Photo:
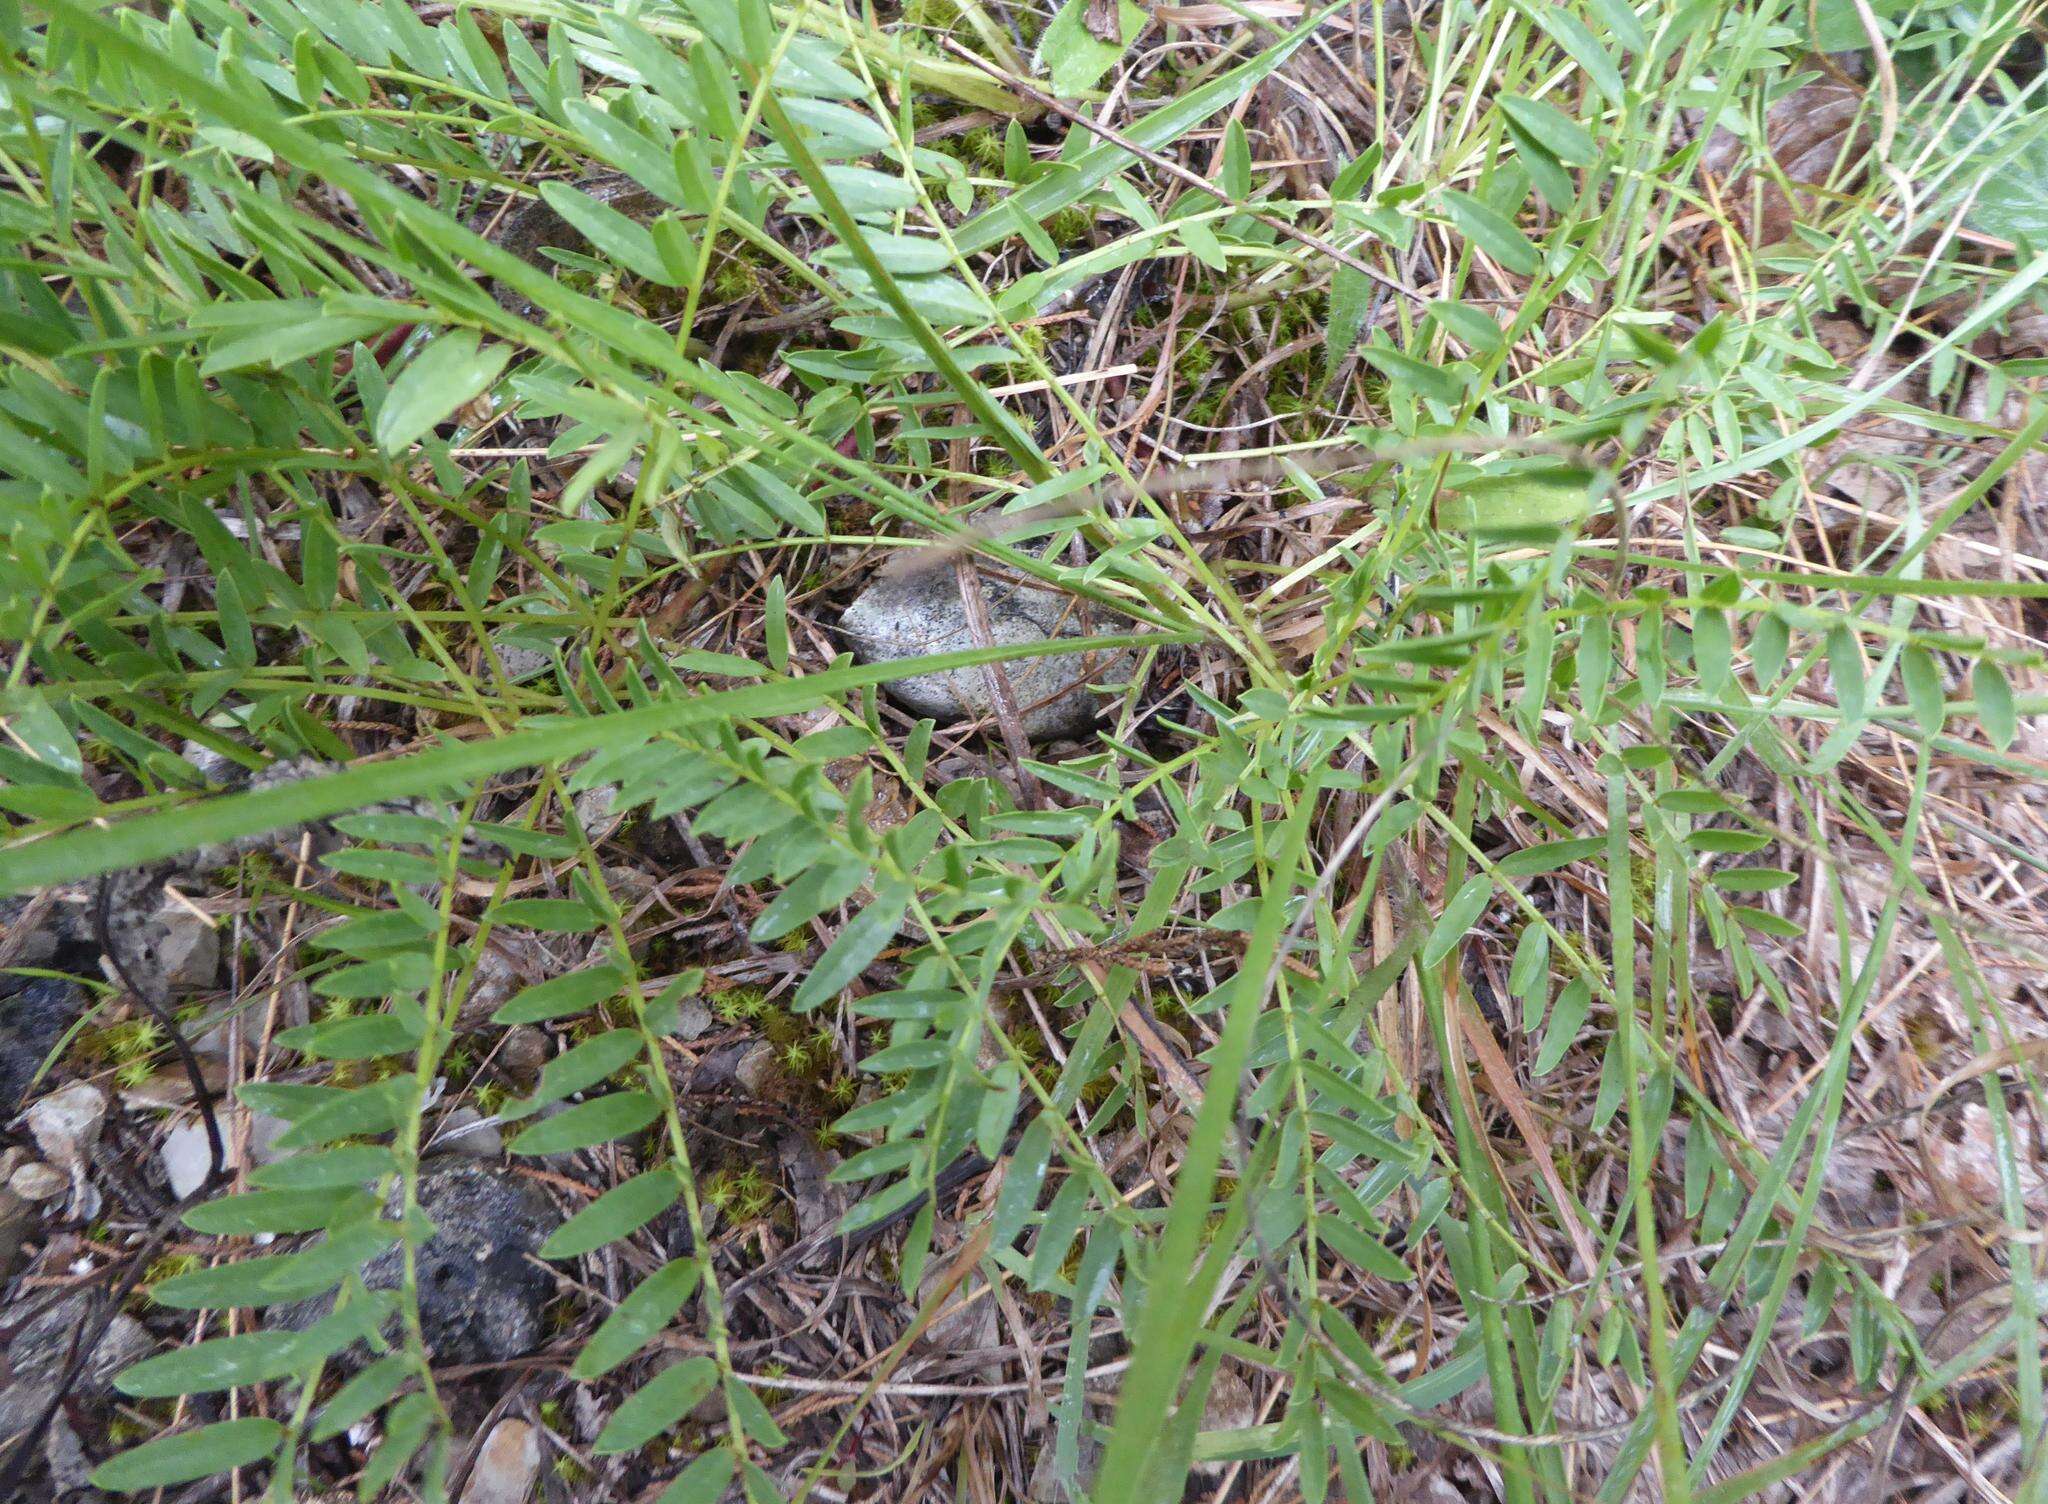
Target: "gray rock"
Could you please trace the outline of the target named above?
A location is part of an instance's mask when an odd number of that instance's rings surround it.
[[[1048,1432],[1035,1460],[1026,1488],[1025,1498],[1032,1504],[1066,1504],[1075,1497],[1059,1479],[1056,1464],[1056,1449],[1053,1436]],[[1077,1439],[1077,1484],[1084,1493],[1091,1488],[1100,1465],[1104,1449],[1101,1443],[1085,1435]]]
[[[86,1504],[87,1500],[100,1500],[105,1497],[90,1487],[91,1462],[80,1439],[61,1411],[54,1418],[44,1441],[44,1457],[49,1470],[48,1481],[55,1499],[66,1504]]]
[[[841,1161],[839,1155],[822,1150],[809,1134],[791,1130],[782,1136],[776,1149],[795,1206],[799,1236],[809,1236],[824,1231],[843,1215],[849,1199],[844,1188],[832,1183],[828,1177]]]
[[[426,1150],[430,1154],[451,1154],[480,1159],[501,1157],[504,1148],[502,1136],[496,1124],[471,1107],[460,1107],[447,1115],[438,1125]]]
[[[515,643],[497,642],[494,646],[500,663],[509,679],[516,683],[531,678],[549,669],[553,662],[551,653],[535,648]]]
[[[30,1424],[48,1402],[71,1356],[73,1332],[94,1313],[95,1303],[89,1295],[72,1295],[26,1320],[6,1348],[7,1386],[0,1390],[0,1444]],[[151,1339],[139,1322],[124,1314],[117,1314],[82,1371],[73,1394],[87,1397],[105,1391],[116,1373],[151,1350]]]
[[[133,981],[159,1000],[176,992],[211,989],[218,979],[220,948],[218,933],[211,924],[185,904],[165,896],[153,912],[132,927],[117,941],[125,965]]]
[[[86,994],[80,986],[66,979],[34,977],[0,1000],[0,1117],[12,1116],[28,1093],[44,1061],[86,1009]]]
[[[211,1166],[211,1143],[202,1125],[194,1123],[177,1126],[167,1133],[159,1150],[159,1155],[172,1196],[181,1200],[200,1188]]]
[[[102,1089],[85,1082],[75,1082],[37,1101],[26,1114],[28,1128],[45,1157],[59,1169],[72,1170],[80,1165],[97,1140],[108,1111],[108,1096]]]
[[[12,1194],[26,1202],[38,1202],[51,1199],[62,1194],[69,1182],[63,1172],[48,1164],[33,1160],[18,1167],[10,1178],[9,1187]]]
[[[289,1155],[277,1148],[277,1140],[292,1127],[288,1120],[235,1107],[219,1113],[228,1169],[268,1165]],[[172,1194],[181,1199],[200,1187],[211,1164],[211,1143],[202,1121],[192,1119],[168,1130],[158,1152]]]
[[[712,1013],[708,1005],[700,998],[689,998],[678,1005],[676,1026],[669,1032],[674,1037],[685,1042],[696,1039],[709,1031],[714,1021]]]
[[[856,656],[865,663],[881,663],[976,646],[953,569],[933,567],[876,581],[845,612],[839,624]],[[1087,736],[1092,729],[1099,702],[1088,684],[1114,680],[1131,669],[1129,653],[1061,655],[1021,660],[998,666],[1019,709],[1025,734],[1036,741]],[[992,644],[1042,643],[1056,636],[1083,636],[1103,628],[1084,624],[1085,602],[1041,587],[1002,583],[983,578],[982,587]],[[996,708],[985,671],[979,667],[940,674],[912,675],[885,683],[890,695],[915,714],[943,721],[992,718]]]
[[[760,1040],[747,1047],[734,1064],[733,1077],[737,1084],[749,1094],[757,1098],[766,1097],[777,1078],[776,1066],[777,1050],[770,1041]]]
[[[622,822],[622,815],[613,813],[621,790],[619,784],[607,783],[583,790],[574,796],[573,806],[577,821],[586,838],[593,843],[601,842],[612,834]]]
[[[24,1245],[41,1230],[41,1220],[31,1202],[9,1188],[0,1188],[0,1283],[10,1280],[24,1259]],[[58,1176],[58,1189],[62,1189],[62,1177]]]
[[[420,1180],[420,1206],[437,1230],[416,1252],[420,1323],[425,1341],[437,1364],[501,1362],[534,1350],[542,1336],[542,1311],[554,1282],[533,1257],[561,1219],[533,1182],[496,1167],[446,1158],[433,1163]],[[361,1272],[366,1288],[393,1291],[403,1284],[403,1248],[395,1245],[372,1258]],[[289,1308],[281,1324],[301,1331],[330,1312],[333,1298],[331,1293]],[[388,1215],[398,1211],[395,1194]]]
[[[210,783],[223,786],[232,784],[240,778],[242,771],[240,764],[225,754],[194,740],[186,739],[181,743],[179,754],[191,767]]]

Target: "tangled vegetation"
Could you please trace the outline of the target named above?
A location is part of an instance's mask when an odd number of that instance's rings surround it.
[[[11,1483],[53,1497],[60,1420],[104,1489],[176,1497],[457,1499],[508,1416],[534,1438],[536,1499],[1437,1500],[2048,1499],[2041,1329],[2047,947],[2048,119],[2040,5],[1899,0],[1203,0],[646,0],[10,0],[0,7],[0,640],[0,873],[14,981],[82,976],[91,1008],[40,1071],[105,1093],[134,1186],[42,1201],[8,1303],[87,1294],[83,1354],[118,1315],[154,1343],[92,1416],[39,1394],[13,1439]],[[461,1357],[421,1303],[445,1273],[423,1202],[449,1141],[503,1138],[501,1179],[559,1223],[506,1263],[545,1311],[478,1316],[507,1345]],[[929,715],[840,617],[874,579],[926,582],[968,635],[909,664],[989,708]],[[219,935],[219,964],[174,988],[131,940],[169,902]],[[1049,738],[1015,690],[1030,664],[1085,661],[1091,719]],[[1003,626],[1038,599],[1062,601],[1059,627]],[[22,958],[67,913],[78,934]]]

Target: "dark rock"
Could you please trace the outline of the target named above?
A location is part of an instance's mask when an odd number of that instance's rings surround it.
[[[0,998],[0,1115],[11,1116],[19,1109],[45,1059],[86,1009],[86,993],[77,983],[61,978],[31,978],[20,982],[13,991]]]
[[[167,882],[188,875],[168,864],[113,874],[103,880],[97,901],[103,910],[108,957],[121,979],[157,1003],[167,1002],[178,991],[211,987],[217,978],[220,951],[217,933],[194,909],[167,896]]]
[[[99,950],[94,910],[87,891],[76,888],[49,890],[34,895],[0,899],[0,930],[15,947],[11,964],[85,974],[96,973]],[[25,934],[14,933],[26,923]]]
[[[420,1207],[437,1229],[416,1254],[419,1313],[425,1343],[437,1364],[460,1364],[504,1361],[532,1351],[541,1341],[543,1307],[554,1286],[548,1271],[532,1258],[561,1220],[544,1195],[530,1181],[496,1166],[444,1161],[430,1165],[420,1182]],[[373,1258],[363,1269],[363,1283],[371,1290],[397,1290],[403,1281],[403,1247],[396,1244]],[[331,1293],[292,1307],[282,1325],[302,1330],[330,1312]],[[398,1212],[396,1193],[386,1213]]]
[[[10,1280],[23,1261],[23,1246],[39,1232],[40,1221],[32,1204],[8,1187],[0,1187],[0,1283]]]
[[[72,1356],[74,1334],[95,1314],[95,1299],[81,1294],[68,1296],[25,1321],[6,1346],[6,1386],[0,1389],[0,1446],[33,1422],[55,1392],[56,1385]],[[145,1329],[130,1316],[117,1314],[85,1365],[71,1393],[84,1398],[106,1391],[114,1375],[148,1352],[152,1344]]]

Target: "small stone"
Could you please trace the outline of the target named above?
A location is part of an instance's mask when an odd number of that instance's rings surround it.
[[[240,778],[242,770],[239,764],[225,754],[192,739],[186,739],[181,743],[179,754],[192,768],[211,784],[225,786],[233,784]]]
[[[218,931],[208,920],[183,903],[168,898],[151,923],[143,941],[151,948],[166,986],[172,991],[210,989],[216,984],[219,968],[220,947]]]
[[[1027,1484],[1025,1497],[1032,1504],[1064,1504],[1080,1495],[1070,1491],[1058,1477],[1056,1447],[1052,1437],[1048,1435],[1037,1456]],[[1091,1489],[1103,1455],[1103,1445],[1089,1436],[1077,1437],[1077,1487],[1084,1493]]]
[[[849,1198],[844,1188],[832,1183],[829,1177],[840,1161],[838,1155],[821,1149],[808,1134],[792,1131],[784,1134],[778,1145],[778,1156],[794,1203],[799,1236],[809,1236],[824,1231],[843,1215]]]
[[[523,1088],[532,1086],[550,1056],[546,1035],[530,1025],[519,1025],[508,1030],[495,1056],[496,1063],[510,1079]]]
[[[595,1393],[592,1386],[579,1383],[571,1392],[570,1402],[576,1437],[581,1442],[587,1444],[594,1441],[611,1419],[611,1405]]]
[[[105,1497],[90,1488],[91,1463],[81,1440],[60,1409],[53,1419],[44,1441],[44,1457],[49,1470],[48,1481],[56,1497],[70,1504],[85,1504],[85,1500],[100,1501]]]
[[[1251,1388],[1241,1375],[1228,1366],[1221,1366],[1215,1373],[1205,1399],[1200,1429],[1203,1433],[1243,1431],[1257,1422],[1257,1405]],[[1228,1465],[1222,1461],[1198,1462],[1194,1470],[1197,1475],[1215,1475]]]
[[[878,663],[976,647],[954,569],[935,567],[876,581],[850,605],[839,624],[860,661]],[[1114,680],[1131,667],[1130,654],[1114,652],[1019,659],[999,666],[1020,713],[1023,731],[1034,741],[1091,735],[1099,702],[1089,683]],[[1056,636],[1082,636],[1103,630],[1102,624],[1083,624],[1087,613],[1083,602],[1054,590],[982,579],[990,642],[995,645],[1042,643]],[[943,721],[992,719],[996,705],[982,667],[913,676],[888,681],[884,687],[905,709]]]
[[[275,1163],[289,1152],[277,1149],[277,1141],[292,1127],[289,1121],[267,1114],[234,1107],[219,1114],[228,1169],[247,1168]],[[168,1130],[158,1153],[172,1194],[181,1199],[200,1187],[211,1164],[211,1145],[203,1122],[193,1118]]]
[[[40,1162],[30,1162],[17,1168],[8,1184],[10,1191],[25,1202],[38,1202],[55,1198],[63,1193],[69,1183],[68,1178],[63,1172],[48,1164]]]
[[[713,1021],[712,1009],[700,998],[688,998],[678,1004],[676,1024],[670,1032],[672,1036],[686,1042],[699,1038],[711,1028]]]
[[[777,1052],[773,1044],[762,1039],[747,1049],[733,1067],[734,1080],[746,1091],[757,1098],[765,1096],[774,1079]]]
[[[1227,1365],[1217,1369],[1205,1401],[1201,1431],[1226,1431],[1246,1429],[1256,1423],[1257,1413],[1255,1398],[1247,1381]]]
[[[458,1028],[465,1030],[483,1027],[497,1010],[527,986],[565,969],[564,958],[551,953],[538,938],[513,931],[503,931],[493,934],[483,946],[459,1013]]]
[[[601,869],[605,887],[619,905],[629,910],[640,903],[659,886],[659,880],[655,874],[640,867],[622,864],[608,864]]]
[[[0,1117],[11,1116],[29,1092],[41,1068],[72,1025],[85,1012],[86,996],[80,985],[63,978],[35,978],[24,982],[0,999]]]
[[[292,1151],[278,1148],[278,1141],[294,1126],[289,1120],[260,1112],[249,1114],[247,1141],[249,1162],[255,1165],[267,1165],[288,1157]]]
[[[171,1194],[180,1201],[194,1192],[202,1185],[211,1166],[211,1143],[202,1124],[191,1123],[175,1127],[167,1133],[159,1152]]]
[[[494,643],[495,650],[508,678],[515,682],[530,678],[548,669],[552,664],[552,655],[546,651],[514,643]]]
[[[577,822],[587,840],[594,844],[602,841],[615,831],[623,817],[613,812],[620,793],[619,784],[607,783],[585,789],[574,796],[573,806]]]
[[[542,1453],[540,1436],[530,1424],[515,1417],[499,1420],[486,1439],[462,1493],[460,1504],[526,1504],[540,1466]]]
[[[503,1139],[498,1127],[473,1108],[461,1107],[450,1113],[439,1125],[427,1147],[427,1153],[445,1153],[481,1159],[497,1158],[504,1153]]]
[[[534,1257],[561,1219],[533,1182],[501,1168],[450,1158],[432,1162],[419,1182],[419,1206],[437,1230],[415,1254],[420,1322],[427,1347],[437,1364],[502,1362],[534,1350],[542,1335],[542,1310],[554,1286],[550,1274]],[[371,1290],[397,1289],[402,1283],[403,1249],[392,1246],[362,1267],[363,1284]],[[290,1308],[281,1325],[302,1331],[332,1310],[331,1293]],[[396,1188],[386,1213],[398,1214]]]
[[[48,1160],[67,1171],[78,1166],[97,1139],[108,1109],[107,1093],[90,1083],[76,1082],[39,1100],[28,1110],[27,1119],[30,1132]]]

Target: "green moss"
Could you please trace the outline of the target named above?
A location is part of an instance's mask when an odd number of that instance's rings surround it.
[[[1191,424],[1214,427],[1219,421],[1224,390],[1220,385],[1202,395],[1178,414],[1182,420]]]
[[[711,276],[710,289],[714,303],[727,303],[736,301],[760,290],[763,280],[758,269],[743,259],[729,255],[721,260]]]
[[[195,1272],[203,1266],[203,1260],[194,1253],[171,1253],[158,1259],[150,1265],[144,1276],[143,1285],[152,1285]]]
[[[165,1035],[155,1021],[145,1016],[106,1027],[84,1030],[75,1048],[85,1060],[106,1062],[119,1066],[146,1061],[165,1043]]]
[[[737,1024],[761,1015],[769,1006],[764,994],[758,989],[750,987],[734,987],[716,995],[713,1001],[713,1007],[720,1019],[729,1024]]]
[[[1015,345],[1043,360],[1046,356],[1050,341],[1047,327],[1034,322],[1015,325]]]
[[[763,1036],[779,1050],[803,1039],[806,1032],[805,1026],[785,1010],[769,1005],[758,1014],[758,1026]]]
[[[1974,1440],[1982,1441],[2007,1429],[2014,1422],[2017,1408],[2014,1395],[2008,1390],[2001,1388],[1981,1401],[1963,1409],[1960,1418],[1966,1433]]]
[[[905,0],[901,17],[904,26],[942,31],[949,30],[963,18],[956,0]]]
[[[1079,242],[1089,235],[1094,225],[1094,214],[1087,208],[1076,205],[1056,212],[1046,222],[1045,227],[1048,238],[1059,248],[1065,249]]]
[[[775,1185],[759,1166],[749,1161],[719,1169],[700,1183],[699,1193],[705,1205],[714,1208],[736,1223],[752,1223],[772,1213],[779,1204]]]
[[[1191,339],[1182,343],[1176,348],[1173,367],[1176,378],[1185,383],[1194,383],[1208,374],[1215,365],[1216,351],[1213,345],[1203,339]]]
[[[1320,292],[1310,292],[1288,298],[1281,302],[1276,318],[1274,337],[1276,343],[1284,343],[1311,333],[1320,333],[1327,329],[1328,296]]]
[[[116,1412],[107,1424],[107,1439],[111,1446],[124,1447],[138,1443],[149,1433],[146,1427],[124,1415]]]
[[[982,126],[967,132],[959,138],[963,159],[989,172],[1001,167],[1004,151],[1002,139],[992,127]]]

